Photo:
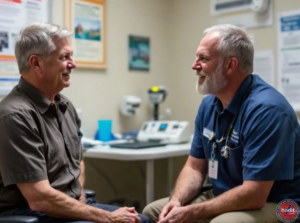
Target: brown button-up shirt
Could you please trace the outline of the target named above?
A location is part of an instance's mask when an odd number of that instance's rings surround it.
[[[80,120],[73,105],[65,96],[58,94],[55,98],[55,105],[31,85],[21,78],[18,85],[14,88],[10,94],[0,102],[0,215],[13,213],[17,210],[28,207],[28,203],[22,195],[16,184],[26,182],[33,182],[47,179],[52,187],[76,199],[80,197],[81,191],[81,187],[78,179],[80,175],[80,162],[82,158],[80,124]]]

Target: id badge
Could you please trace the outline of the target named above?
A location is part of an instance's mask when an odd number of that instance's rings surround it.
[[[216,160],[212,161],[210,158],[209,162],[208,175],[209,177],[217,180],[218,174],[218,161]]]

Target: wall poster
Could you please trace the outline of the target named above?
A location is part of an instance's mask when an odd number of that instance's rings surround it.
[[[73,59],[75,60],[77,67],[96,68],[106,68],[106,24],[105,20],[106,14],[106,9],[105,0],[70,0],[66,2],[65,19],[66,25],[69,29],[73,31],[72,45],[74,52]]]
[[[278,84],[280,92],[283,94],[293,107],[295,111],[300,112],[300,10],[291,11],[285,12],[279,14],[278,29]]]
[[[150,39],[147,37],[134,36],[130,35],[129,38],[129,44],[128,48],[129,52],[129,59],[128,63],[130,71],[131,70],[142,70],[149,71],[150,67]]]
[[[19,73],[14,51],[15,40],[19,33],[22,28],[34,22],[49,22],[49,15],[48,11],[49,5],[49,0],[0,0],[0,75],[18,75]]]

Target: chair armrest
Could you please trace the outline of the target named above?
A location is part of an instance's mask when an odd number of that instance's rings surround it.
[[[84,192],[87,198],[94,198],[96,195],[95,191],[86,189],[84,189]]]
[[[201,189],[200,193],[205,192],[205,191],[213,189],[213,188],[212,184],[205,184],[207,185],[203,185]]]
[[[9,216],[0,216],[0,222],[3,223],[38,223],[38,218],[30,216],[21,216],[15,215],[11,215]]]

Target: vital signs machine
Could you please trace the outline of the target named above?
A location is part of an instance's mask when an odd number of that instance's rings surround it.
[[[185,121],[148,121],[144,122],[138,134],[136,141],[123,143],[114,143],[110,144],[111,147],[122,148],[143,149],[141,148],[157,147],[164,146],[169,144],[173,144],[186,143],[190,141],[191,135],[191,131],[189,122]]]
[[[190,127],[189,122],[185,121],[148,121],[143,124],[142,127],[139,132],[137,137],[138,141],[159,141],[163,143],[172,144],[187,142],[190,140],[191,135],[191,131]]]

